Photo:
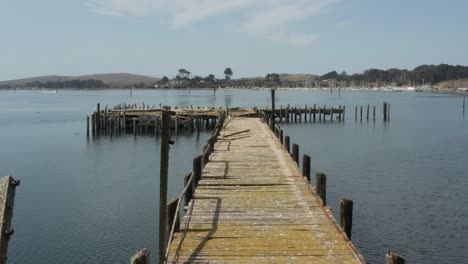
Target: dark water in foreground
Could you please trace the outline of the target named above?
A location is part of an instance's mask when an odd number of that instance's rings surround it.
[[[129,257],[139,248],[149,247],[155,262],[157,253],[157,216],[159,176],[159,141],[151,137],[132,137],[102,138],[97,141],[87,141],[85,135],[85,115],[94,109],[96,103],[112,105],[122,102],[133,103],[180,105],[264,107],[269,104],[268,91],[218,91],[215,98],[210,91],[192,91],[190,96],[186,91],[135,91],[133,97],[129,97],[128,91],[70,91],[55,93],[35,91],[0,91],[0,175],[10,174],[23,182],[17,190],[13,224],[16,232],[11,241],[9,251],[9,263],[129,263]],[[347,105],[346,123],[288,124],[283,126],[293,142],[300,143],[301,153],[311,154],[313,170],[324,171],[328,176],[328,201],[337,214],[339,198],[344,196],[354,200],[353,241],[369,263],[382,263],[385,250],[393,248],[406,257],[410,263],[465,263],[468,256],[468,177],[467,173],[468,123],[462,116],[462,98],[450,95],[410,93],[344,92],[340,96],[326,92],[299,91],[295,92],[277,91],[277,104],[308,104]],[[187,133],[176,138],[176,145],[171,148],[169,195],[174,198],[182,189],[184,172],[191,170],[191,159],[201,151],[208,133],[201,133],[199,138]],[[370,103],[377,106],[378,117],[376,122],[355,123],[352,106]],[[391,101],[392,121],[385,125],[381,120],[381,104],[383,100]]]

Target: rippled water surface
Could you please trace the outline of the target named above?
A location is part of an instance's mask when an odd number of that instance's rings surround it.
[[[189,106],[221,106],[266,107],[270,100],[268,91],[220,91],[214,96],[212,91],[192,90],[190,95],[187,91],[135,91],[131,98],[128,91],[112,90],[108,91],[67,91],[56,93],[36,91],[0,91],[0,175],[10,174],[23,182],[17,190],[13,223],[15,230],[9,249],[9,263],[129,263],[129,258],[138,248],[149,247],[152,253],[152,260],[156,262],[159,176],[159,140],[153,137],[145,136],[103,137],[96,141],[87,141],[85,133],[85,116],[95,108],[97,102],[111,106],[121,102]],[[292,141],[299,144],[301,152],[311,155],[313,171],[324,171],[328,177],[328,201],[337,215],[339,198],[346,197],[354,199],[354,222],[352,239],[369,263],[382,263],[386,249],[395,249],[411,263],[465,263],[468,256],[468,139],[468,121],[462,116],[462,98],[452,95],[418,93],[344,92],[340,95],[316,91],[277,91],[277,105],[347,105],[346,122],[306,123],[281,124]],[[175,146],[171,146],[169,196],[174,198],[182,189],[184,172],[191,170],[191,159],[201,151],[208,134],[203,132],[199,136],[187,132],[177,137]],[[354,105],[377,105],[377,118],[375,122],[354,122]],[[384,100],[391,102],[391,123],[383,124],[381,106]]]

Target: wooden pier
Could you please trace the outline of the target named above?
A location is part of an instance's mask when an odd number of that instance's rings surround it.
[[[310,163],[304,165],[303,174],[298,170],[299,150],[298,145],[294,158],[284,149],[289,149],[277,136],[284,134],[277,125],[273,133],[260,118],[231,118],[225,122],[224,127],[217,131],[218,136],[214,140],[210,138],[212,149],[201,174],[197,176],[194,161],[194,171],[186,177],[186,213],[179,226],[177,223],[178,213],[170,219],[176,224],[169,223],[172,234],[168,237],[167,263],[364,263],[363,258],[349,240],[351,226],[350,215],[343,216],[341,228],[335,221],[329,208],[324,205],[324,189],[318,193],[310,184]],[[316,179],[323,184],[323,173]],[[306,158],[307,163],[311,158]]]

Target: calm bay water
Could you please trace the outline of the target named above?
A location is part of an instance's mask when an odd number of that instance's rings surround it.
[[[16,195],[13,225],[16,230],[9,247],[9,263],[128,263],[130,256],[137,250],[144,247],[150,248],[154,262],[157,254],[157,212],[159,192],[159,142],[156,138],[127,136],[87,141],[85,133],[85,116],[95,108],[97,102],[111,106],[121,102],[171,105],[265,107],[270,103],[269,91],[218,91],[215,97],[211,91],[192,90],[190,95],[185,91],[135,91],[131,98],[128,91],[112,90],[108,91],[67,91],[56,93],[36,91],[0,91],[0,175],[10,174],[22,181]],[[468,256],[468,177],[467,173],[468,121],[462,117],[462,98],[451,95],[414,93],[350,92],[335,93],[312,91],[277,91],[277,105],[347,105],[346,122],[282,124],[285,131],[301,148],[301,152],[311,155],[313,171],[324,171],[328,177],[328,201],[337,215],[339,198],[346,197],[354,200],[354,222],[352,239],[369,263],[382,263],[385,250],[394,248],[412,263],[465,263]],[[187,133],[176,137],[176,143],[171,149],[169,189],[169,198],[177,196],[182,189],[184,173],[190,170],[192,158],[201,151],[208,135],[202,132],[199,137]],[[354,105],[377,105],[377,122],[354,122]],[[382,100],[391,102],[391,123],[383,124],[381,114]]]

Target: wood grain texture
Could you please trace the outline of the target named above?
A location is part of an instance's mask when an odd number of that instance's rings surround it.
[[[186,214],[182,220],[180,232],[176,233],[170,247],[167,263],[364,263],[362,257],[338,227],[328,207],[324,207],[320,198],[299,171],[294,161],[267,126],[257,118],[233,118],[222,131],[208,162],[203,170],[201,179],[190,203]],[[245,130],[249,132],[227,137],[222,136]]]

